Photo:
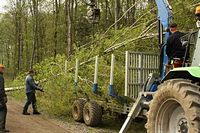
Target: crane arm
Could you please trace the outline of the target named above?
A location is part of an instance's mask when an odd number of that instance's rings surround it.
[[[161,79],[163,79],[165,75],[165,70],[166,70],[165,68],[168,63],[168,58],[166,52],[166,45],[165,45],[167,42],[167,38],[168,40],[170,33],[166,30],[169,28],[169,24],[172,20],[173,16],[172,18],[172,9],[168,1],[169,0],[155,0],[158,10],[158,19],[159,25],[158,29],[159,33],[159,44],[161,49],[160,56],[160,75]],[[166,31],[165,35],[165,39],[163,42],[163,27]]]
[[[169,24],[169,23],[172,19],[172,9],[168,1],[169,0],[155,0],[156,2],[156,3],[158,10],[158,18],[161,22],[161,24],[162,24],[164,28],[168,28]]]

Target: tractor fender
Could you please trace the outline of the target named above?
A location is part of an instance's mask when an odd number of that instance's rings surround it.
[[[176,79],[178,78],[187,79],[198,82],[199,80],[200,82],[200,67],[183,67],[179,68],[175,68],[168,73],[162,80],[162,82],[163,82],[170,79]]]

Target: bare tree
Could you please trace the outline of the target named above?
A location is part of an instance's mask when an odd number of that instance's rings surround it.
[[[73,19],[73,14],[74,0],[65,0],[65,11],[67,20],[66,24],[67,28],[67,34],[66,32],[67,42],[66,40],[67,44],[67,49],[66,54],[67,52],[67,56],[69,59],[72,53],[72,46],[73,42],[72,37],[73,32],[72,34],[73,30],[72,32],[73,28],[73,23],[72,25]]]
[[[120,11],[120,0],[115,0],[115,29],[116,31],[119,27],[119,23],[117,23],[119,17]]]

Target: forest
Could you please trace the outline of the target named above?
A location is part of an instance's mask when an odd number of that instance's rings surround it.
[[[8,4],[5,8],[8,12],[1,14],[0,32],[1,55],[0,59],[2,63],[4,63],[10,75],[14,77],[20,73],[26,71],[35,64],[40,62],[47,58],[51,57],[55,58],[57,55],[61,55],[65,56],[66,60],[69,60],[83,49],[96,49],[94,47],[102,47],[99,49],[105,53],[109,51],[111,47],[120,44],[125,45],[129,45],[130,50],[133,50],[134,45],[145,42],[145,45],[154,45],[157,50],[157,46],[153,44],[147,44],[157,39],[156,33],[157,31],[157,14],[155,5],[155,1],[151,0],[97,0],[95,4],[96,8],[100,9],[100,19],[98,23],[94,24],[90,23],[87,18],[87,12],[89,9],[86,1],[82,0],[9,0]],[[178,23],[180,30],[187,32],[195,28],[194,10],[199,1],[197,0],[173,0],[169,2],[173,7],[174,21]],[[100,54],[99,51],[95,51],[91,54]]]
[[[158,17],[156,4],[154,0],[89,0],[8,0],[8,4],[4,7],[6,12],[0,14],[0,62],[6,66],[5,78],[13,81],[7,83],[7,87],[14,86],[23,86],[25,77],[29,69],[33,68],[36,72],[35,80],[39,81],[44,88],[45,93],[38,93],[38,105],[41,110],[51,115],[60,117],[64,116],[71,117],[71,106],[74,99],[74,74],[76,59],[78,59],[80,64],[78,79],[79,79],[79,86],[83,96],[87,96],[94,97],[91,90],[93,82],[95,57],[99,56],[99,86],[102,98],[110,98],[107,94],[109,79],[111,59],[111,54],[114,54],[116,58],[114,80],[115,88],[118,94],[123,94],[125,70],[125,52],[127,51],[159,53],[158,30]],[[173,9],[173,22],[177,22],[179,30],[186,33],[197,30],[196,25],[196,21],[194,13],[196,6],[200,4],[200,0],[168,0]],[[12,96],[20,100],[24,100],[25,95],[23,90],[12,93]],[[88,2],[93,2],[93,7],[97,9],[96,17],[91,19],[90,14],[91,6]]]

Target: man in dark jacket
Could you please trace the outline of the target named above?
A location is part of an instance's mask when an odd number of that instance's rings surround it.
[[[4,74],[4,67],[1,63],[0,66],[0,133],[9,132],[9,130],[6,130],[5,127],[6,122],[7,108],[6,104],[7,102],[7,96],[5,92],[4,81],[3,72]]]
[[[36,90],[42,91],[43,93],[43,91],[35,82],[33,78],[34,74],[35,74],[34,70],[29,70],[29,74],[27,76],[25,80],[25,87],[26,91],[27,101],[23,109],[23,113],[21,114],[25,115],[29,115],[31,114],[27,112],[29,105],[32,104],[33,112],[33,114],[40,114],[37,109],[36,102],[36,98],[35,94]]]
[[[171,25],[170,23],[170,32],[172,33],[168,39],[167,42],[166,51],[167,55],[170,60],[170,61],[174,59],[172,58],[178,58],[182,59],[184,56],[186,48],[183,46],[182,45],[181,40],[180,38],[186,34],[183,33],[178,31],[177,26],[177,24],[176,23],[172,23]]]

